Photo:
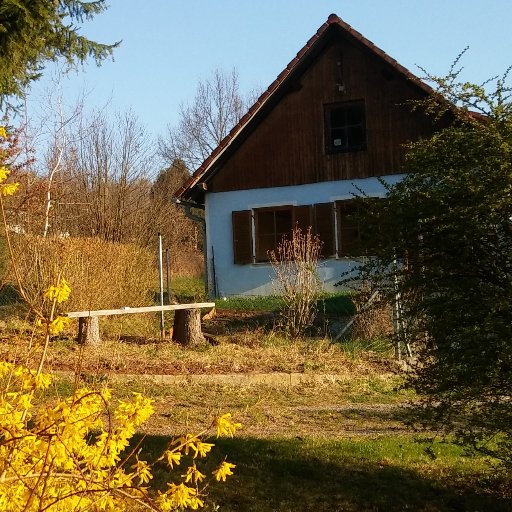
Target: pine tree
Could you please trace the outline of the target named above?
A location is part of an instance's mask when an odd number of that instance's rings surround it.
[[[29,84],[40,77],[47,62],[62,59],[69,65],[85,62],[87,58],[93,58],[97,64],[112,54],[113,50],[120,43],[108,44],[97,43],[79,34],[79,24],[104,11],[107,7],[104,0],[89,1],[71,0],[1,0],[0,5],[0,105],[10,98],[20,98]]]

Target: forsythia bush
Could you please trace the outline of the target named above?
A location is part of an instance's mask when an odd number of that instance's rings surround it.
[[[8,362],[0,362],[0,510],[8,512],[25,512],[116,511],[131,510],[134,502],[150,510],[167,511],[190,509],[195,510],[203,506],[206,475],[200,472],[196,464],[197,459],[206,458],[214,445],[203,440],[209,429],[197,435],[187,434],[171,441],[160,457],[151,464],[140,459],[137,449],[130,450],[130,442],[138,427],[153,414],[153,401],[135,392],[130,401],[121,401],[112,411],[110,390],[76,389],[69,398],[49,404],[42,394],[52,384],[53,376],[42,371],[51,335],[59,334],[69,322],[70,318],[58,314],[59,305],[67,300],[72,290],[68,282],[59,276],[56,283],[43,292],[43,308],[30,308],[37,319],[36,323],[45,333],[38,369],[34,370]],[[150,493],[147,485],[153,477],[153,463],[165,463],[172,469],[186,459],[191,461],[178,483],[172,481],[165,492]],[[18,184],[3,185],[10,172],[2,163],[6,163],[1,147],[7,136],[6,129],[0,126],[0,207],[6,227],[2,197],[15,193]],[[217,436],[232,436],[241,425],[232,421],[229,413],[218,418],[210,427],[216,429]],[[225,481],[236,466],[224,460],[211,474],[210,480]]]
[[[145,485],[152,479],[152,466],[133,453],[129,467],[121,456],[138,428],[153,412],[152,401],[135,392],[130,401],[121,401],[114,411],[109,413],[110,393],[107,389],[96,391],[85,388],[79,389],[69,398],[50,406],[43,406],[35,413],[35,391],[44,390],[52,383],[52,376],[1,361],[0,372],[2,387],[0,394],[0,510],[13,512],[46,510],[50,512],[87,511],[116,511],[129,510],[129,503],[135,501],[147,504],[151,510],[168,511],[186,509],[197,509],[203,506],[201,482],[207,477],[196,467],[195,459],[206,457],[214,445],[202,440],[200,435],[187,434],[172,441],[159,459],[166,462],[170,468],[180,464],[182,457],[191,453],[193,461],[182,476],[183,482],[168,484],[168,489],[155,497],[150,495]],[[216,419],[217,435],[232,435],[240,425],[231,421],[231,415],[227,414]],[[213,471],[212,478],[224,482],[235,465],[224,461]]]

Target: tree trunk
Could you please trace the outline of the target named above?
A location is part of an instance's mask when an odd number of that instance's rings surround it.
[[[79,319],[79,324],[78,335],[77,339],[78,343],[89,345],[98,345],[101,343],[99,327],[99,317],[84,317]]]
[[[201,310],[197,308],[195,309],[184,309],[175,311],[174,322],[173,327],[172,340],[177,342],[182,345],[187,346],[195,346],[205,344],[206,340],[202,333],[201,324]]]

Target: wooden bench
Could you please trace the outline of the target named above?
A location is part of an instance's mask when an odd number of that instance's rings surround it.
[[[206,302],[202,303],[178,304],[158,306],[136,307],[127,307],[109,310],[96,310],[68,312],[67,315],[70,318],[79,318],[79,327],[77,340],[79,343],[94,344],[98,344],[101,342],[99,330],[99,317],[104,316],[120,315],[169,311],[175,311],[174,322],[172,332],[172,340],[185,345],[194,345],[204,343],[204,337],[201,330],[201,309],[215,307],[215,302]]]

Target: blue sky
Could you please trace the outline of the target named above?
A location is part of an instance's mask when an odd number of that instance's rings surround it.
[[[70,103],[77,93],[83,90],[89,91],[88,107],[103,106],[108,99],[112,110],[133,109],[153,136],[164,134],[167,124],[176,124],[180,102],[192,101],[198,80],[208,77],[215,68],[238,69],[242,91],[267,87],[327,18],[330,13],[335,13],[414,73],[419,75],[418,64],[433,74],[446,74],[454,58],[467,46],[471,47],[463,60],[465,79],[478,82],[504,72],[512,63],[512,3],[508,0],[181,0],[109,0],[110,9],[82,27],[82,33],[101,42],[123,41],[115,56],[114,62],[106,62],[98,69],[92,62],[64,80],[65,97]],[[44,78],[31,92],[32,101],[37,101],[45,83]]]

